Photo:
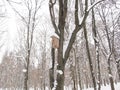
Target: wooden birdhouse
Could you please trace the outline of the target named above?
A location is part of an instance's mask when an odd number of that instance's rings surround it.
[[[57,49],[55,48],[59,48],[59,38],[57,38],[57,37],[53,35],[52,37],[51,35],[52,41],[52,48]]]

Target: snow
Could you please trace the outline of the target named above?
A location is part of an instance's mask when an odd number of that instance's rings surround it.
[[[111,90],[111,89],[110,85],[105,85],[107,86],[102,85],[101,88],[101,90]],[[118,83],[113,85],[115,85],[115,90],[120,90],[120,83]],[[64,90],[72,90],[71,86],[67,87],[64,87]],[[82,90],[95,90],[92,88],[85,88]],[[78,90],[80,90],[79,88]]]
[[[61,70],[57,70],[57,74],[58,72],[61,76],[63,73],[63,71]]]
[[[105,85],[107,86],[103,86],[102,85],[101,90],[111,90],[111,89],[110,85]],[[120,90],[120,83],[118,83],[113,85],[115,85],[115,90]],[[93,88],[89,88],[87,89],[82,89],[85,90],[95,90]],[[80,90],[80,89],[79,88],[79,90]]]
[[[59,40],[59,37],[55,32],[51,34],[51,37],[54,36],[58,38]]]
[[[28,71],[25,69],[22,70],[24,73]]]
[[[97,81],[98,85],[100,82],[101,81]]]
[[[52,90],[56,90],[57,83],[56,79],[54,82],[54,88],[53,86]]]
[[[111,90],[111,89],[110,85],[103,86],[102,84],[101,89],[102,90]],[[113,85],[115,85],[115,90],[120,90],[120,83],[118,83]],[[64,90],[72,90],[72,86],[71,85],[67,87],[65,86],[64,85]],[[56,88],[57,82],[55,81],[54,83],[55,87],[51,90],[55,90]],[[82,90],[95,90],[92,88],[85,88]],[[6,89],[8,88],[4,89],[0,88],[0,90],[12,90],[12,88]],[[29,90],[35,90],[35,89],[31,87]],[[49,88],[47,86],[45,90],[49,90]],[[40,90],[42,89],[38,88],[36,89]],[[21,89],[17,89],[15,90],[19,90]],[[21,90],[23,90],[22,88]],[[79,88],[78,90],[80,90]]]
[[[112,77],[111,73],[110,75],[109,73],[109,77]]]
[[[83,15],[81,18],[80,16],[80,22],[79,20],[80,24],[82,24],[84,17]]]
[[[100,42],[99,41],[97,37],[93,37],[96,42]]]

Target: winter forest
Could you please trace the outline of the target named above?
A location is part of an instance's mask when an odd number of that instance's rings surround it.
[[[0,0],[0,90],[120,90],[120,0]]]

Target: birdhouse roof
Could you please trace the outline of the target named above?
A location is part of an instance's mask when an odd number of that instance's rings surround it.
[[[54,33],[51,37],[51,38],[55,38],[59,39],[59,36],[58,35]]]

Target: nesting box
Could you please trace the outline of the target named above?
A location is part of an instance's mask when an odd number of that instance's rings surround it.
[[[51,35],[52,41],[52,48],[59,48],[59,38],[57,38],[57,37],[53,35],[52,37]]]

